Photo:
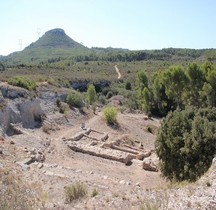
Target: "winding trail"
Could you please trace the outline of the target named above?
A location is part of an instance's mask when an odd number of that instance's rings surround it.
[[[121,77],[121,74],[116,64],[115,66],[114,66],[116,71],[118,75],[118,79],[122,78]]]

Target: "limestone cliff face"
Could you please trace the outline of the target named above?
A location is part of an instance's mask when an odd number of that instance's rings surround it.
[[[10,132],[10,125],[11,123],[15,124],[17,123],[21,123],[23,127],[28,128],[33,128],[37,126],[41,123],[41,116],[44,115],[44,111],[41,109],[40,100],[35,98],[29,99],[30,92],[22,88],[19,88],[8,85],[2,84],[0,86],[1,93],[0,96],[0,126],[2,133],[6,133]]]
[[[26,100],[13,101],[9,101],[7,105],[4,109],[0,110],[0,126],[2,127],[3,131],[3,132],[7,132],[10,128],[10,123],[14,123],[14,124],[18,123],[22,123],[23,127],[28,128],[33,128],[39,125],[40,123],[41,117],[44,113],[41,108],[39,99],[29,100],[31,99],[24,99]]]
[[[41,116],[44,114],[42,110],[40,105],[40,101],[37,99],[33,99],[35,100],[25,100],[24,102],[17,104],[17,105],[19,112],[21,121],[23,125],[23,127],[28,128],[33,128],[37,126],[40,122]],[[18,117],[17,120],[19,117],[18,115]]]

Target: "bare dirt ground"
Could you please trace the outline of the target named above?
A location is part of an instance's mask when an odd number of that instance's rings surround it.
[[[159,120],[156,119],[148,120],[145,114],[119,113],[118,117],[119,127],[111,127],[106,124],[102,111],[98,110],[96,114],[89,118],[80,114],[77,110],[72,110],[67,118],[68,125],[56,125],[59,127],[48,134],[43,132],[42,128],[38,129],[22,129],[22,134],[16,135],[6,138],[4,150],[16,151],[10,155],[10,160],[19,164],[15,165],[24,171],[23,176],[25,181],[41,189],[41,192],[48,192],[47,206],[53,209],[57,208],[68,209],[73,209],[72,206],[76,205],[76,209],[81,209],[85,207],[89,209],[94,209],[94,204],[89,204],[93,198],[89,196],[80,202],[69,204],[65,204],[65,198],[64,187],[69,184],[78,181],[86,184],[89,194],[96,188],[102,200],[106,200],[104,205],[109,203],[108,200],[114,197],[124,199],[127,193],[134,190],[153,188],[163,186],[165,182],[160,176],[160,172],[145,171],[142,167],[142,161],[134,159],[128,167],[123,163],[73,151],[69,148],[64,140],[71,137],[82,130],[80,127],[84,121],[86,127],[102,132],[106,132],[109,136],[109,140],[120,138],[125,138],[143,145],[143,148],[147,151],[154,149],[154,145],[155,135],[147,131],[147,127],[151,125],[156,129],[159,125]],[[31,156],[34,152],[44,154],[45,160],[41,163],[35,162],[28,165],[22,165],[22,161]],[[81,139],[87,144],[92,140],[86,139]],[[99,134],[94,132],[93,137],[97,138]],[[136,197],[136,206],[140,201]],[[96,209],[101,209],[99,203]],[[14,144],[9,144],[12,140]],[[116,207],[109,207],[112,209]]]
[[[122,76],[119,69],[118,68],[116,64],[114,67],[118,76],[118,78],[119,80]]]
[[[2,175],[2,170],[6,168],[21,177],[21,179],[30,185],[32,189],[36,189],[39,200],[44,205],[39,209],[56,210],[91,209],[189,209],[208,209],[212,210],[216,209],[216,161],[214,161],[211,168],[198,182],[181,186],[172,186],[161,176],[160,172],[148,171],[143,169],[143,161],[133,157],[128,164],[108,158],[104,158],[74,151],[67,146],[71,143],[79,145],[86,145],[90,148],[94,148],[109,151],[111,156],[116,153],[126,155],[124,151],[116,151],[116,149],[137,151],[150,152],[150,156],[147,158],[153,161],[157,165],[158,159],[154,151],[154,143],[156,136],[156,132],[160,125],[160,120],[155,118],[149,119],[144,113],[127,111],[119,112],[117,119],[119,126],[108,126],[103,115],[102,107],[98,107],[95,114],[90,108],[83,113],[76,109],[70,109],[66,116],[58,111],[57,107],[46,104],[51,111],[46,113],[47,118],[44,122],[51,123],[51,130],[44,130],[44,126],[33,129],[17,128],[19,132],[14,135],[0,138],[0,179]],[[70,203],[66,203],[65,187],[74,182],[80,182],[85,184],[88,194],[84,197]],[[87,131],[80,127],[84,124],[86,129],[93,130],[87,135],[83,135],[82,133]],[[83,136],[75,141],[70,140],[81,133]],[[108,138],[102,140],[101,137],[107,134]],[[102,146],[105,144],[113,146],[108,148]],[[98,195],[94,196],[92,194],[95,189]],[[120,142],[120,144],[111,144],[114,142]],[[8,172],[3,174],[6,177]],[[99,155],[104,156],[99,151]]]

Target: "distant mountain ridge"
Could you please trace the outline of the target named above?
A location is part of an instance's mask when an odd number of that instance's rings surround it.
[[[133,51],[128,49],[107,47],[108,48],[96,47],[89,48],[75,41],[67,35],[63,29],[59,28],[55,28],[46,32],[46,33],[35,42],[26,47],[23,51],[11,53],[10,55],[6,56],[0,56],[0,60],[4,65],[9,66],[14,66],[23,64],[28,65],[43,64],[57,62],[62,62],[62,60],[66,60],[65,63],[71,60],[76,61],[99,61],[99,60],[115,62],[120,61],[134,61],[149,60],[178,61],[195,61],[193,60],[204,61],[205,59],[209,59],[212,61],[216,62],[216,49],[196,49],[167,48],[159,50],[139,50]]]

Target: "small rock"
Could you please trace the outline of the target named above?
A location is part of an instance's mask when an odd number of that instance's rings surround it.
[[[54,164],[50,165],[51,168],[55,168],[58,167],[58,164]]]
[[[128,185],[132,185],[131,184],[129,181],[125,183]]]
[[[98,144],[98,142],[94,141],[93,141],[88,145],[93,146],[94,146]]]
[[[94,172],[92,171],[90,171],[90,174],[94,174]]]
[[[3,154],[3,150],[0,149],[0,154]]]
[[[135,185],[135,186],[140,187],[140,183],[138,181]]]
[[[28,165],[22,165],[22,170],[25,170],[23,171],[28,170],[30,169],[30,166]]]
[[[105,180],[108,179],[108,176],[103,176],[104,181]]]
[[[50,171],[46,171],[45,174],[46,175],[53,176],[54,174],[54,173]]]
[[[32,148],[30,152],[31,152],[32,155],[35,155],[36,153],[36,149],[34,148]],[[26,146],[25,148],[27,149]]]
[[[145,170],[157,172],[158,170],[157,166],[153,163],[151,159],[144,159],[143,164],[143,169]]]
[[[16,143],[12,140],[11,139],[10,144],[14,144]]]
[[[29,152],[27,148],[25,146],[24,151],[25,152]]]
[[[146,116],[142,119],[147,120],[148,120],[148,116]]]
[[[51,153],[52,150],[50,149],[52,148],[48,148],[47,153]]]
[[[214,157],[212,161],[212,165],[216,165],[216,157]]]
[[[123,184],[127,183],[124,181],[126,180],[122,180],[118,183]]]
[[[57,173],[53,175],[63,178],[66,178],[67,176],[63,174],[59,173]]]
[[[145,156],[144,153],[140,153],[136,155],[136,159],[141,160],[143,160]]]
[[[58,165],[57,168],[59,169],[63,169],[63,166]]]
[[[79,173],[83,172],[82,171],[81,169],[78,169],[74,172]]]
[[[16,163],[22,166],[23,165],[29,165],[34,162],[34,159],[30,158],[26,158],[26,159],[21,160],[23,161],[19,161]]]
[[[37,169],[40,169],[44,166],[43,163],[39,163],[37,167],[39,168]]]

